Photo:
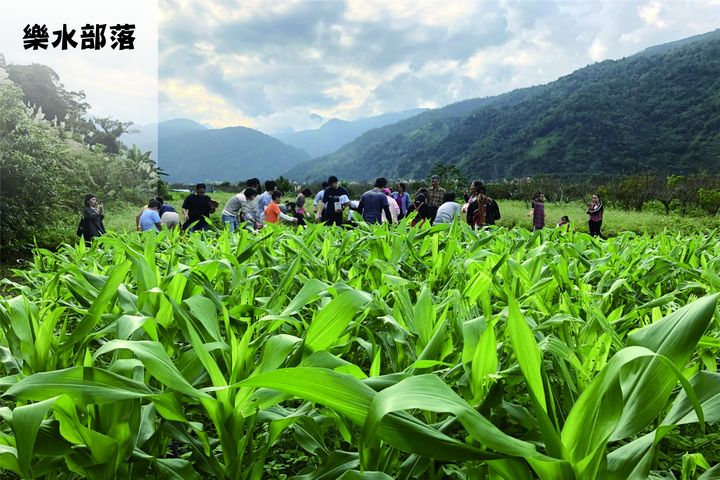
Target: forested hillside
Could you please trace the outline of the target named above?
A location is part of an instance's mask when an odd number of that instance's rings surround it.
[[[287,145],[276,139],[259,131],[243,127],[221,128],[187,132],[176,136],[159,136],[159,164],[168,174],[168,180],[174,182],[194,183],[200,181],[236,181],[254,177],[268,178],[277,176],[293,166],[310,158],[306,152]]]
[[[292,179],[305,180],[321,178],[331,173],[347,179],[363,180],[382,175],[394,178],[424,178],[435,164],[454,164],[468,175],[489,180],[551,173],[628,173],[642,171],[683,174],[699,171],[720,172],[720,30],[704,35],[653,48],[624,59],[593,64],[548,84],[512,92],[501,96],[471,100],[422,114],[394,125],[371,131],[333,154],[299,165],[287,173]]]

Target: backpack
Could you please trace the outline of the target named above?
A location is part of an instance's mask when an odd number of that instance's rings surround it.
[[[488,197],[484,206],[485,208],[485,225],[492,225],[501,218],[499,207],[497,203],[494,199]],[[473,221],[475,225],[479,225],[479,208],[474,213],[473,217]]]
[[[494,199],[491,199],[491,202],[488,209],[491,213],[490,215],[494,222],[495,221],[499,220],[501,217],[500,211],[499,207],[497,203]]]

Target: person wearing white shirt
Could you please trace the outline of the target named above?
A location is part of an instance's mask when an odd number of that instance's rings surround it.
[[[397,224],[401,210],[397,202],[391,195],[391,190],[388,188],[384,188],[383,192],[387,197],[390,212],[392,221],[393,224]],[[385,213],[383,210],[382,215],[382,222],[387,224],[387,218]]]

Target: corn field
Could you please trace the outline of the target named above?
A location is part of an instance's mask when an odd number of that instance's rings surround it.
[[[0,301],[0,405],[0,468],[7,476],[27,478],[324,479],[573,479],[720,478],[720,467],[708,461],[720,441],[720,375],[717,371],[720,346],[720,247],[716,232],[649,236],[625,234],[603,241],[578,232],[474,231],[459,223],[411,230],[403,223],[395,227],[362,225],[353,231],[316,226],[298,230],[269,227],[258,234],[220,232],[185,236],[176,233],[107,235],[91,245],[65,245],[56,252],[37,249],[29,269],[17,271],[18,281],[3,280],[8,295]],[[662,441],[694,431],[699,443],[670,466],[662,462]]]

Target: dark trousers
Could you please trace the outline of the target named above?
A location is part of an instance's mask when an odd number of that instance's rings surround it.
[[[338,213],[340,214],[332,214],[324,218],[323,217],[323,222],[328,226],[334,225],[337,226],[342,226],[343,224],[343,217],[342,213]]]
[[[437,206],[428,205],[429,214],[428,216],[432,224],[434,221],[439,207]]]
[[[602,220],[598,221],[589,220],[588,224],[589,226],[589,231],[592,236],[599,236],[601,235],[600,231],[602,223]]]

